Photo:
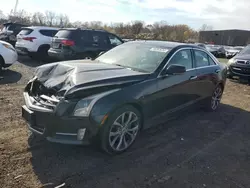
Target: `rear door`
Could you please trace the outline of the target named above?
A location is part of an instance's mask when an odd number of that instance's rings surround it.
[[[96,53],[98,54],[103,51],[106,51],[110,49],[110,40],[109,42],[108,36],[106,32],[98,31],[94,31],[92,32],[91,32],[93,39],[93,44],[95,48]]]
[[[198,49],[194,49],[194,54],[195,66],[197,73],[197,87],[200,88],[196,91],[199,91],[199,97],[202,98],[210,97],[214,89],[215,89],[216,83],[218,83],[219,77],[220,68],[210,55],[206,52],[202,50]]]
[[[41,45],[43,44],[47,44],[51,45],[52,41],[52,37],[54,37],[57,32],[57,30],[47,29],[40,29],[39,32],[41,35],[40,39]]]

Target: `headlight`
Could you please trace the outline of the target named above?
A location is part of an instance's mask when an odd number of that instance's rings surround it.
[[[235,62],[235,60],[236,59],[232,58],[228,61],[228,64],[231,64]]]
[[[74,114],[72,115],[77,116],[88,116],[90,109],[90,105],[93,100],[94,99],[83,99],[79,101],[75,107],[74,112]]]
[[[89,116],[89,114],[92,108],[96,101],[105,96],[119,90],[120,89],[115,89],[113,90],[112,90],[95,95],[82,99],[79,101],[78,102],[75,107],[73,113],[74,116],[83,117]]]
[[[12,45],[6,44],[2,44],[4,47],[13,51],[15,51],[15,50]]]

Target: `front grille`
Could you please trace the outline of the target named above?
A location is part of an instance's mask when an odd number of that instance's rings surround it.
[[[241,60],[237,60],[236,63],[241,64],[246,64],[246,61]]]
[[[247,75],[245,76],[250,76],[250,68],[240,67],[234,67],[236,66],[232,67],[232,72],[236,74]]]
[[[33,105],[41,107],[52,110],[54,110],[59,101],[55,96],[52,96],[50,97],[46,95],[40,95],[42,96],[38,96],[34,97]]]

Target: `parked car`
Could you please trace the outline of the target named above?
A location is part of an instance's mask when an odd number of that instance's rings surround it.
[[[194,44],[198,46],[206,49],[206,45],[202,43],[196,43]]]
[[[219,56],[218,48],[214,47],[214,45],[206,45],[206,49],[216,57],[220,57]]]
[[[179,113],[183,110],[194,105],[201,106],[210,111],[215,111],[219,106],[226,80],[226,65],[222,64],[208,51],[194,45],[188,45],[179,43],[158,41],[134,41],[122,44],[106,52],[94,60],[78,60],[55,63],[41,66],[37,68],[35,75],[26,86],[24,92],[25,104],[22,108],[22,115],[28,123],[28,127],[32,132],[42,136],[53,142],[76,144],[89,144],[97,139],[104,151],[114,154],[121,153],[130,147],[137,137],[140,131],[163,122]]]
[[[248,79],[250,82],[250,45],[247,46],[235,56],[228,61],[228,77],[231,78],[235,78],[235,77],[239,78]]]
[[[0,32],[0,40],[5,41],[9,43],[14,46],[15,46],[16,40],[16,36],[21,30],[21,28],[26,26],[27,25],[16,23],[9,22],[4,24],[3,23],[3,27],[1,31]]]
[[[17,53],[16,53],[15,49],[11,44],[4,41],[0,41],[0,73],[2,70],[2,68],[6,68],[10,66],[16,62],[18,57]]]
[[[48,60],[48,50],[49,50],[52,38],[58,31],[60,29],[56,28],[39,26],[34,26],[30,27],[25,27],[18,33],[17,38],[16,46],[15,46],[18,53],[18,54],[23,55],[27,55],[33,58],[45,61]]]
[[[121,39],[125,42],[134,41],[134,39]]]
[[[238,50],[238,49],[234,47],[227,46],[225,47],[226,53],[225,54],[227,59],[229,59],[235,56],[240,50]]]
[[[52,42],[51,48],[49,50],[49,56],[59,60],[65,60],[84,59],[88,59],[97,57],[100,52],[104,52],[109,50],[114,47],[123,43],[123,40],[117,36],[113,34],[103,30],[85,29],[67,28],[69,29],[63,29],[59,30],[57,34],[53,37]]]

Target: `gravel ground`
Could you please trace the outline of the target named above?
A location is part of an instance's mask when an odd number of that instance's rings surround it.
[[[32,75],[34,67],[38,64],[26,58],[22,58],[19,64],[14,65],[3,74],[4,79],[0,80],[0,112],[1,116],[0,123],[0,185],[5,188],[30,187],[55,187],[59,185],[63,187],[93,187],[97,188],[110,187],[128,188],[139,187],[164,187],[199,188],[204,187],[219,188],[248,188],[250,183],[250,86],[246,84],[228,80],[223,97],[222,104],[216,113],[206,113],[202,111],[190,111],[175,120],[163,124],[142,133],[130,150],[119,156],[111,157],[91,147],[83,147],[54,144],[41,140],[33,140],[28,137],[26,123],[22,120],[20,108],[23,103],[22,89]]]

